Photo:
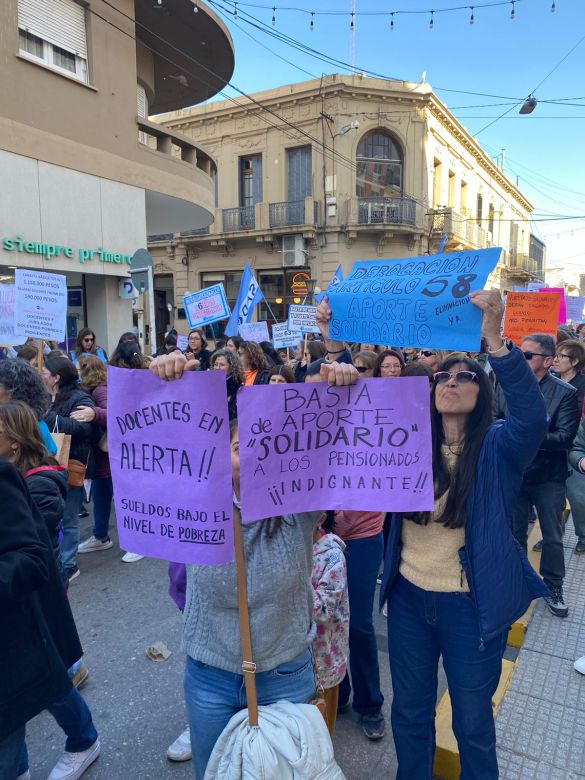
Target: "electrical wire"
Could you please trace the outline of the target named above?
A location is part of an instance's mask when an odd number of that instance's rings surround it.
[[[263,110],[267,111],[282,121],[282,123],[308,138],[319,147],[325,149],[333,154],[333,150],[328,147],[320,141],[304,131],[235,86],[230,81],[226,84]],[[114,6],[107,0],[103,0],[104,4],[108,6],[152,35],[215,77],[224,80],[219,75],[188,54],[167,41],[156,33],[132,18]],[[509,219],[495,218],[494,222],[546,222],[585,219],[585,216],[563,215],[559,216],[530,219],[515,218]],[[141,41],[141,43],[169,63],[192,76],[197,80],[215,91],[216,87],[177,63]],[[91,8],[87,10],[101,20],[136,42],[136,37],[97,12]],[[234,98],[228,95],[221,89],[218,93],[224,96],[240,108],[249,108],[244,104],[240,103]],[[353,170],[357,167],[351,160],[335,152],[335,161],[344,160],[350,163]],[[261,115],[257,115],[276,129],[287,131],[282,126],[274,125]],[[428,204],[407,195],[421,205],[428,209]],[[464,218],[462,222],[473,218]]]

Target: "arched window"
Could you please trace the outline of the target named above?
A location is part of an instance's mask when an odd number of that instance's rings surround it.
[[[401,150],[398,144],[390,134],[383,129],[378,128],[367,133],[361,139],[357,149],[356,162],[356,193],[358,197],[395,197],[402,194],[403,180],[403,159]]]

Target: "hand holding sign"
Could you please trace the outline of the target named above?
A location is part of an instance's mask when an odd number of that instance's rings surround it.
[[[502,339],[500,333],[502,319],[504,312],[504,308],[500,293],[496,290],[481,290],[470,293],[470,301],[482,311],[482,325],[481,332],[487,343],[489,348],[494,350],[498,348],[502,345]]]
[[[470,350],[478,350],[480,342],[480,314],[470,301],[470,293],[483,288],[489,274],[497,264],[502,249],[494,248],[467,252],[442,254],[434,256],[356,262],[348,277],[329,293],[329,302],[332,312],[329,331],[329,338],[357,343]]]

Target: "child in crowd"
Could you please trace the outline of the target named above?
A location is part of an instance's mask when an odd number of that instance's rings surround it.
[[[325,718],[330,734],[333,735],[336,720],[339,686],[345,675],[349,649],[349,606],[344,542],[333,533],[334,512],[327,512],[314,534],[312,579],[313,593],[313,617],[317,626],[316,635],[313,641],[313,651],[319,688],[322,688],[325,702]]]

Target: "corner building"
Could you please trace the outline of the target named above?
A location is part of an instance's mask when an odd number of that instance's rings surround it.
[[[66,274],[68,290],[67,337],[70,344],[85,325],[95,330],[98,342],[111,352],[121,332],[134,328],[145,336],[147,350],[152,342],[141,296],[134,303],[123,296],[132,254],[147,243],[147,233],[175,232],[207,226],[213,221],[215,162],[202,143],[148,121],[148,114],[172,111],[201,102],[217,93],[232,76],[235,55],[230,35],[221,20],[200,1],[181,0],[88,0],[2,0],[0,7],[0,226],[0,283],[13,281],[15,266]]]
[[[287,304],[300,301],[306,293],[305,281],[310,275],[324,288],[340,263],[347,274],[355,260],[414,256],[437,252],[443,234],[447,236],[446,252],[502,245],[504,252],[491,282],[506,290],[543,277],[544,247],[529,235],[530,203],[432,91],[429,85],[335,74],[316,80],[288,85],[241,98],[168,113],[156,119],[163,127],[204,144],[218,163],[214,220],[210,226],[172,234],[148,236],[160,282],[166,285],[166,302],[173,306],[181,330],[181,295],[223,281],[230,304],[234,304],[244,264],[250,263],[277,319],[285,320]],[[265,306],[260,305],[259,318],[271,319]]]

